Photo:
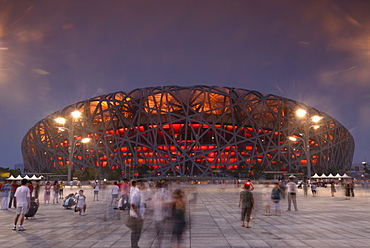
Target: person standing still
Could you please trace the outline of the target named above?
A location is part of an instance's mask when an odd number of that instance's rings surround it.
[[[39,198],[40,186],[40,182],[38,181],[36,181],[36,184],[34,188],[34,195],[35,199],[38,199]]]
[[[17,181],[12,181],[12,185],[11,183],[12,188],[10,192],[9,207],[8,205],[9,209],[10,209],[12,205],[12,202],[15,209],[16,207],[16,198],[14,197],[16,190],[18,187],[17,183],[15,182]]]
[[[94,197],[93,200],[94,202],[96,198],[96,201],[100,201],[98,200],[99,188],[100,185],[98,180],[96,180],[93,184]]]
[[[253,194],[254,193],[250,192],[250,186],[249,184],[245,184],[244,186],[244,190],[240,193],[239,206],[242,209],[241,213],[241,217],[242,227],[250,228],[250,227],[249,223],[251,218],[252,210],[254,206],[254,201]],[[245,226],[245,222],[246,220],[246,224]]]
[[[63,193],[65,186],[64,182],[62,180],[59,185],[59,199],[63,199],[64,197],[63,198]]]
[[[10,192],[12,187],[10,183],[9,182],[5,182],[5,183],[2,187],[3,192],[2,196],[1,207],[2,210],[7,210],[8,208],[8,204],[9,198],[8,200],[9,195],[9,191]]]
[[[288,207],[287,211],[291,211],[291,204],[293,200],[293,203],[295,211],[298,211],[296,199],[296,183],[294,182],[294,178],[289,178],[289,182],[286,185],[288,192]]]
[[[281,207],[280,203],[282,191],[280,188],[279,183],[275,183],[273,190],[272,188],[272,193],[271,197],[274,204],[274,209],[275,215],[281,215]]]
[[[28,211],[30,206],[30,191],[27,184],[31,182],[26,179],[22,179],[21,183],[21,187],[18,187],[16,191],[14,196],[17,198],[16,216],[14,220],[14,225],[12,230],[17,230],[17,224],[20,217],[20,222],[19,224],[18,231],[22,231],[26,230],[23,226],[25,215]]]
[[[119,188],[116,181],[115,181],[113,186],[111,190],[112,197],[111,204],[111,206],[112,204],[115,210],[117,210],[118,209],[117,204],[118,200],[118,196]]]

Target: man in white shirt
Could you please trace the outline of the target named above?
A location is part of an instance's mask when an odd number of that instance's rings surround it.
[[[31,183],[31,182],[26,179],[22,179],[21,185],[23,186],[19,187],[18,187],[16,191],[14,196],[15,196],[17,200],[16,203],[17,208],[16,209],[16,216],[14,221],[14,225],[12,230],[17,230],[16,226],[19,218],[20,216],[20,224],[18,228],[18,231],[22,231],[27,230],[22,226],[24,221],[25,215],[28,211],[30,206],[30,191],[27,185]]]
[[[138,244],[140,237],[143,224],[143,220],[141,215],[140,214],[139,208],[141,199],[141,193],[136,186],[136,181],[132,181],[132,186],[130,192],[130,214],[129,218],[131,223],[130,228],[132,230],[131,235],[131,247],[134,248],[138,248]]]
[[[293,200],[293,204],[296,212],[297,211],[298,211],[297,207],[296,196],[296,183],[295,183],[293,178],[289,178],[289,182],[286,185],[288,192],[288,211],[291,211],[291,203]]]

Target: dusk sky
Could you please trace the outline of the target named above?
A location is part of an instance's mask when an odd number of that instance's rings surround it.
[[[0,121],[1,138],[0,149],[0,167],[10,167],[23,162],[21,154],[21,141],[30,128],[48,115],[69,105],[98,95],[144,87],[170,85],[190,86],[195,85],[224,86],[255,90],[265,94],[274,94],[302,102],[330,115],[351,131],[356,143],[354,163],[370,160],[370,2],[366,0],[239,0],[193,0],[176,1],[148,0],[104,0],[52,0],[1,0],[0,5]]]

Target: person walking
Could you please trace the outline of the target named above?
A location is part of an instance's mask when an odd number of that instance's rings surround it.
[[[252,210],[254,206],[254,201],[253,194],[250,190],[250,186],[251,187],[249,184],[245,184],[244,186],[244,190],[240,193],[239,203],[239,207],[241,207],[241,219],[242,227],[250,228],[251,227],[249,224],[251,218]],[[245,222],[246,220],[246,224],[245,226]]]
[[[120,186],[121,196],[121,200],[122,206],[118,206],[123,210],[125,210],[127,208],[129,211],[129,195],[130,185],[127,179],[124,179],[122,184]]]
[[[331,187],[331,195],[333,198],[336,191],[335,185],[333,181],[329,184],[331,184],[330,189]]]
[[[21,187],[18,187],[16,191],[14,196],[17,198],[16,211],[16,216],[14,220],[13,230],[17,230],[17,223],[20,218],[20,222],[18,227],[18,231],[22,231],[26,230],[23,226],[25,215],[28,211],[30,206],[30,191],[27,184],[31,182],[26,179],[22,179],[21,183]]]
[[[303,188],[304,196],[307,197],[308,193],[308,184],[306,180],[304,180],[303,183]]]
[[[141,197],[141,191],[136,188],[137,184],[137,182],[132,180],[131,184],[132,186],[130,190],[130,207],[129,220],[130,224],[128,224],[128,225],[131,230],[131,247],[134,248],[139,248],[138,244],[141,234],[141,232],[143,224],[143,219],[140,213],[139,209]]]
[[[173,195],[172,212],[173,220],[172,241],[173,247],[175,247],[180,248],[182,244],[182,237],[185,230],[186,224],[185,216],[186,210],[185,200],[184,197],[184,192],[180,189],[178,189],[174,191]]]
[[[298,211],[296,199],[296,183],[294,182],[294,178],[289,178],[289,180],[287,184],[286,184],[288,196],[288,207],[287,211],[291,211],[291,204],[293,200],[293,203],[295,211]]]

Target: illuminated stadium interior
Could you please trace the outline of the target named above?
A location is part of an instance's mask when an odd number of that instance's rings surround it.
[[[28,171],[39,172],[49,168],[58,168],[68,165],[69,150],[72,152],[74,170],[84,171],[87,167],[106,168],[113,170],[119,169],[127,173],[127,167],[134,173],[136,167],[144,167],[148,170],[136,172],[136,176],[221,176],[225,175],[248,176],[258,171],[274,171],[305,172],[307,163],[306,149],[300,141],[292,142],[287,138],[291,136],[301,137],[308,125],[307,118],[302,120],[294,114],[297,109],[305,109],[309,116],[319,115],[323,117],[318,130],[308,128],[308,139],[312,168],[312,172],[326,172],[330,169],[344,169],[351,166],[354,148],[354,141],[349,131],[333,118],[300,102],[273,95],[264,95],[259,92],[241,89],[204,86],[183,87],[179,86],[165,86],[136,89],[130,92],[118,92],[96,97],[71,105],[44,118],[29,130],[22,142],[22,151],[25,167]],[[53,121],[58,117],[63,117],[70,120],[63,129]],[[78,109],[82,114],[81,118],[71,120],[70,113]],[[80,141],[84,137],[90,137],[91,141],[85,144]],[[72,129],[73,140],[70,150],[69,133]]]

